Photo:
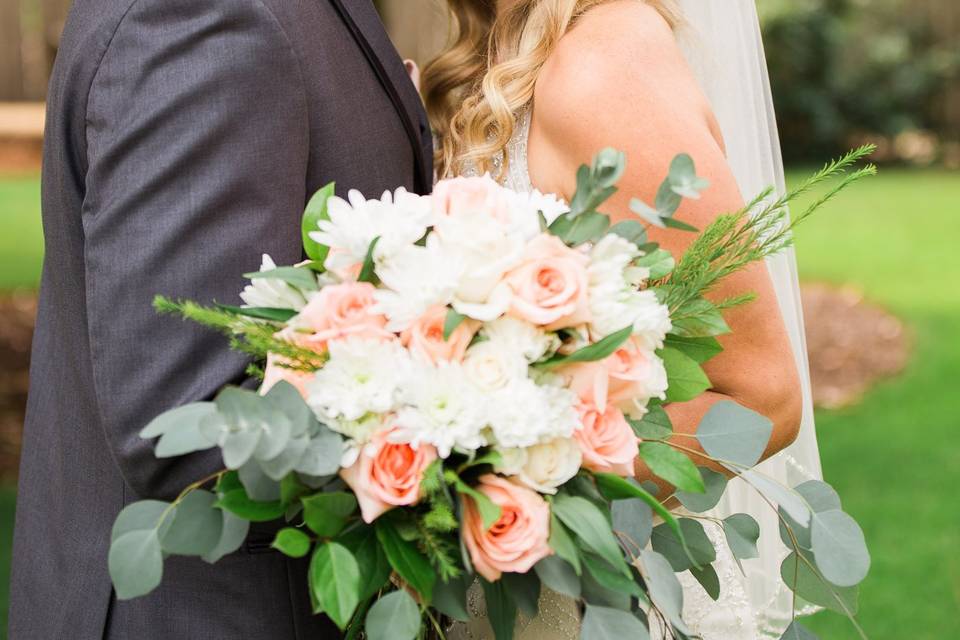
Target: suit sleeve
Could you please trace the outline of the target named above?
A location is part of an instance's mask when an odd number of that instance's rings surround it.
[[[85,257],[86,315],[96,393],[107,445],[133,493],[142,498],[170,498],[189,483],[223,467],[217,449],[166,461],[154,458],[153,443],[139,438],[137,433],[155,416],[178,405],[212,398],[223,385],[243,382],[247,360],[228,349],[227,340],[209,330],[155,313],[150,303],[156,294],[205,302],[238,303],[243,273],[258,269],[261,253],[270,253],[281,265],[300,258],[299,218],[304,207],[308,140],[306,98],[297,59],[277,19],[257,0],[137,0],[116,30],[92,82],[87,108],[87,156],[86,191],[82,210]]]

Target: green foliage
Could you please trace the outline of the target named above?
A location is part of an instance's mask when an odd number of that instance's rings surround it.
[[[322,492],[300,499],[304,509],[304,520],[307,526],[315,533],[322,538],[328,538],[336,536],[346,525],[357,509],[357,498],[351,493],[339,491],[341,492]]]
[[[581,362],[591,362],[601,360],[612,354],[624,343],[628,340],[633,331],[633,326],[628,326],[568,355],[556,355],[536,366],[549,369]]]
[[[298,528],[288,527],[278,531],[271,546],[287,556],[294,558],[300,558],[305,556],[309,552],[311,545],[310,537]]]
[[[334,542],[326,542],[317,546],[312,556],[309,571],[309,579],[311,591],[318,606],[341,630],[345,629],[359,603],[359,594],[360,578],[359,567],[351,552],[343,546]]]
[[[654,474],[682,491],[701,494],[705,492],[705,487],[700,473],[690,457],[667,444],[659,442],[644,441],[640,444],[639,449],[640,456]]]
[[[697,428],[696,437],[706,453],[717,459],[733,463],[743,467],[751,467],[756,464],[767,447],[773,431],[773,424],[769,419],[731,400],[723,400],[714,404],[702,418]]]
[[[424,556],[414,543],[403,538],[395,526],[387,519],[381,517],[375,523],[376,534],[390,564],[400,577],[410,585],[420,596],[424,601],[429,603],[432,598],[434,585],[437,580],[437,576],[428,558]]]
[[[329,220],[327,209],[329,198],[335,193],[335,183],[331,182],[320,189],[312,196],[308,202],[303,215],[301,225],[301,232],[304,251],[308,258],[322,265],[328,254],[329,248],[318,243],[310,237],[310,233],[318,230],[318,225],[321,220]]]
[[[365,619],[365,635],[370,640],[414,640],[419,632],[421,624],[420,613],[416,603],[408,593],[401,589],[385,595],[378,599],[369,610]]]

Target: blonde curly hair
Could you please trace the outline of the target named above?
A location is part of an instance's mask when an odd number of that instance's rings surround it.
[[[611,0],[515,0],[505,11],[497,12],[496,0],[447,0],[450,15],[451,37],[449,45],[423,69],[422,93],[438,144],[435,156],[435,166],[439,178],[455,176],[469,166],[481,172],[493,171],[493,158],[502,158],[498,178],[505,176],[508,162],[505,150],[512,135],[516,118],[532,101],[535,83],[540,69],[559,41],[588,10]],[[654,6],[673,28],[678,23],[678,17],[669,0],[636,0]]]

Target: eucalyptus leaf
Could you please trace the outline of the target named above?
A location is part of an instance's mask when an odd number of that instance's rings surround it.
[[[810,567],[811,559],[807,557],[807,562],[803,561],[794,551],[783,560],[780,571],[782,580],[788,587],[804,600],[814,605],[821,606],[845,615],[855,615],[858,608],[858,587],[839,587],[830,583]]]
[[[832,510],[813,514],[810,528],[813,555],[818,569],[829,582],[840,587],[852,587],[863,581],[870,569],[870,557],[861,528],[852,517],[840,510]]]
[[[123,535],[132,531],[149,530],[157,529],[161,523],[161,519],[171,507],[171,503],[155,500],[142,500],[127,505],[118,515],[113,524],[111,535],[111,543]]]
[[[463,622],[469,621],[470,615],[467,606],[467,592],[472,583],[472,576],[462,575],[444,582],[439,583],[434,591],[434,596],[432,604],[439,612],[450,618]]]
[[[622,592],[608,588],[602,585],[593,577],[589,571],[584,570],[581,581],[582,600],[589,605],[608,607],[630,612],[631,608],[631,597],[629,593]]]
[[[306,205],[301,224],[302,241],[305,254],[312,260],[320,263],[324,263],[329,252],[329,248],[313,240],[310,234],[319,230],[319,221],[324,220],[329,220],[328,209],[329,198],[335,194],[335,183],[331,182],[315,192]]]
[[[682,196],[674,191],[671,187],[670,177],[667,177],[660,185],[656,194],[654,205],[658,214],[665,218],[672,217],[682,203]]]
[[[669,347],[666,347],[657,352],[661,358],[667,373],[668,381],[668,387],[666,393],[666,402],[684,402],[695,398],[711,387],[710,381],[699,364],[694,360],[680,351]]]
[[[142,429],[139,435],[144,439],[154,438],[170,432],[186,429],[198,429],[203,418],[217,411],[216,405],[212,402],[198,402],[181,406],[163,413],[155,418]]]
[[[672,435],[673,431],[672,423],[668,415],[662,405],[656,404],[648,405],[648,412],[639,420],[627,419],[629,423],[638,437],[647,440],[655,440],[664,439]]]
[[[757,464],[768,445],[773,429],[773,423],[767,418],[733,401],[722,400],[711,407],[701,420],[697,428],[696,437],[703,448],[711,457],[749,468]]]
[[[808,526],[811,516],[811,512],[805,499],[795,490],[784,486],[755,469],[741,470],[735,467],[727,466],[733,471],[738,473],[743,480],[747,482],[769,500],[777,504],[796,522],[803,527]]]
[[[320,425],[319,430],[311,439],[295,468],[297,472],[311,476],[318,477],[333,475],[339,471],[344,447],[342,436],[334,432],[324,425]]]
[[[567,561],[573,568],[576,574],[579,576],[582,570],[579,551],[570,534],[554,513],[551,513],[551,520],[550,536],[548,542],[549,546],[553,549],[557,556]]]
[[[274,540],[271,545],[275,549],[288,556],[294,558],[300,558],[305,556],[309,553],[311,545],[311,541],[308,535],[298,528],[286,527],[277,532]]]
[[[780,640],[818,640],[818,637],[797,621],[797,620],[793,620],[780,638]]]
[[[663,249],[657,249],[656,251],[648,253],[634,260],[633,265],[640,267],[645,267],[649,269],[649,278],[653,281],[664,277],[672,272],[675,266],[675,261],[671,253]]]
[[[688,232],[699,232],[698,228],[676,218],[669,217],[667,218],[663,218],[663,224],[666,228],[670,228]]]
[[[605,561],[594,554],[586,553],[583,557],[584,566],[587,574],[600,585],[609,590],[637,597],[642,596],[642,590],[633,579],[632,572],[625,575],[612,567]]]
[[[266,474],[257,461],[251,460],[237,470],[237,475],[248,496],[253,500],[264,502],[271,502],[281,499],[280,483]]]
[[[142,529],[129,531],[118,537],[111,544],[108,556],[108,569],[118,600],[126,600],[145,595],[157,587],[161,582],[163,570],[163,555],[156,529]]]
[[[608,233],[617,235],[638,246],[647,242],[647,238],[646,228],[640,223],[634,220],[624,220],[613,225],[609,228]]]
[[[328,542],[318,545],[312,556],[309,571],[310,586],[316,600],[330,619],[342,630],[346,628],[359,602],[359,588],[360,578],[358,565],[349,550],[336,542]]]
[[[627,538],[626,544],[620,543],[626,548],[634,551],[645,547],[650,538],[653,526],[653,511],[648,504],[640,500],[632,499],[615,501],[611,505],[611,511],[613,528],[615,532]]]
[[[708,511],[716,506],[722,496],[727,484],[727,479],[724,475],[706,467],[699,467],[705,488],[705,493],[698,493],[682,491],[676,491],[675,496],[685,508],[696,513],[702,513]]]
[[[830,485],[822,481],[810,480],[793,488],[805,500],[814,514],[828,511],[841,509],[841,502],[838,494]],[[788,548],[794,548],[794,537],[798,545],[807,550],[812,548],[810,526],[801,526],[781,508],[779,512],[782,519],[779,524],[781,539]],[[792,539],[786,528],[789,527],[793,534]]]
[[[238,550],[246,539],[249,531],[250,521],[239,517],[221,508],[220,512],[222,520],[221,535],[216,545],[208,552],[201,557],[204,561],[212,564],[224,557]]]
[[[314,533],[323,538],[332,537],[338,534],[345,526],[349,518],[357,509],[358,505],[356,497],[352,493],[342,492],[321,492],[313,495],[301,498],[304,509],[304,520],[306,524]]]
[[[220,510],[214,507],[218,498],[212,493],[201,489],[195,489],[179,501],[171,519],[170,527],[166,527],[159,538],[163,550],[171,554],[191,556],[202,556],[212,551],[220,541],[223,524],[223,517]]]
[[[667,559],[655,551],[645,550],[641,554],[638,560],[638,566],[646,582],[650,598],[660,611],[676,626],[683,631],[687,628],[682,619],[683,597],[683,589],[675,573]]]
[[[421,621],[419,608],[411,596],[405,590],[399,589],[379,598],[371,607],[367,613],[365,620],[364,630],[368,640],[414,640],[420,631]]]
[[[588,604],[583,617],[580,640],[648,640],[650,636],[647,628],[637,617],[630,613],[614,608],[596,606]]]
[[[682,491],[701,494],[705,492],[705,485],[699,470],[689,457],[666,443],[646,441],[639,444],[639,455],[654,474]]]
[[[720,596],[720,585],[719,578],[714,567],[710,564],[706,564],[699,568],[692,566],[689,570],[696,580],[701,585],[712,600],[717,601]]]
[[[668,525],[662,524],[654,527],[651,538],[653,549],[667,559],[675,572],[680,572],[697,566],[701,567],[710,564],[716,560],[716,549],[705,532],[703,526],[699,521],[688,518],[679,518],[678,523],[683,534],[683,539],[686,543],[686,549],[678,537]]]
[[[585,498],[561,494],[556,496],[553,505],[553,513],[582,540],[585,546],[596,553],[621,572],[628,573],[622,552],[612,531],[611,526],[604,514],[592,503]]]
[[[534,568],[542,583],[555,592],[574,598],[581,597],[581,585],[579,576],[573,566],[558,555],[551,555],[540,560]]]
[[[760,527],[754,518],[744,513],[730,515],[723,520],[723,529],[730,549],[735,558],[742,560],[760,557],[756,546],[760,535]]]
[[[675,517],[648,489],[634,481],[629,481],[613,474],[595,473],[598,486],[605,496],[611,500],[618,500],[636,498],[641,500],[653,509],[656,514],[670,527],[679,538],[683,540],[683,534]]]

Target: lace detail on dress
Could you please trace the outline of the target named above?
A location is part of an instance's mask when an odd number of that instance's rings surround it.
[[[505,149],[508,158],[506,175],[502,178],[502,184],[509,189],[522,192],[533,191],[533,186],[529,177],[527,158],[527,147],[531,119],[530,110],[526,109],[518,117],[515,125],[513,134]],[[503,165],[503,158],[499,156],[492,159],[493,173],[498,176],[502,171]],[[466,176],[475,176],[479,173],[475,168],[467,167],[462,174]]]

